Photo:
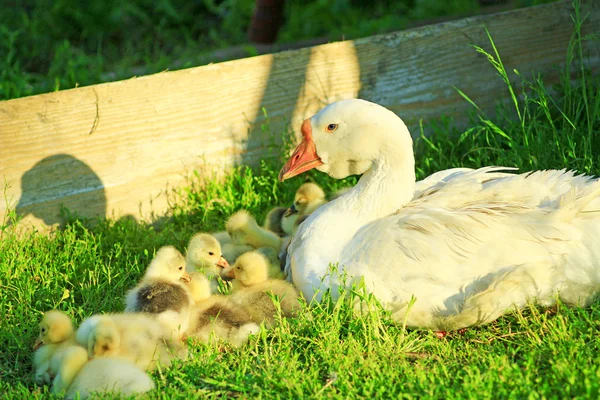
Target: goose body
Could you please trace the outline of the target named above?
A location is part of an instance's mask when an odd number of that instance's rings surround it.
[[[562,170],[541,171],[519,175],[502,172],[502,168],[458,169],[443,171],[415,184],[414,161],[411,136],[401,119],[385,108],[362,100],[347,100],[331,104],[302,124],[303,140],[280,173],[281,181],[314,167],[337,179],[352,174],[363,174],[356,186],[314,212],[299,228],[288,249],[286,272],[307,299],[320,299],[324,289],[331,288],[335,297],[338,286],[361,282],[400,321],[406,317],[408,326],[436,329],[456,329],[491,322],[512,307],[523,307],[533,298],[543,304],[553,304],[557,294],[564,303],[587,305],[600,288],[600,183],[596,179]],[[338,271],[344,270],[349,278],[344,280],[328,266],[338,262]],[[416,300],[408,312],[408,305],[413,295]]]

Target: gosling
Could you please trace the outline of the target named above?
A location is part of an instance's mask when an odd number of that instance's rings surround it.
[[[185,268],[186,263],[182,254],[172,246],[167,246],[160,249],[148,267],[143,278],[137,286],[129,291],[125,299],[125,312],[144,312],[158,315],[159,319],[163,318],[173,325],[173,330],[181,335],[187,330],[190,314],[194,303],[188,285],[191,279]]]
[[[116,392],[126,396],[145,393],[153,389],[155,385],[151,378],[142,370],[129,361],[121,358],[99,357],[88,361],[88,353],[80,346],[70,346],[64,353],[58,374],[54,380],[51,392],[55,394],[66,392],[65,398],[70,399],[78,398],[87,399],[94,393]]]
[[[278,251],[281,245],[281,238],[274,233],[258,225],[255,219],[245,210],[240,210],[230,217],[226,224],[226,228],[233,242],[234,243],[240,245],[248,245],[254,248],[266,247],[270,247]]]
[[[162,366],[169,366],[175,358],[183,359],[187,358],[187,348],[176,338],[172,334],[172,327],[156,318],[152,314],[134,313],[114,314],[95,315],[83,321],[76,333],[77,343],[87,349],[90,358],[98,356],[116,356],[127,359],[143,369],[153,371],[159,362]]]
[[[279,207],[274,208],[268,213],[263,226],[272,231],[281,237],[290,236],[294,234],[299,224],[298,219],[309,215],[319,207],[326,202],[325,193],[319,185],[310,182],[304,184],[296,191],[293,204],[289,208]]]
[[[223,255],[221,246],[218,240],[210,234],[204,233],[198,233],[192,237],[188,245],[186,256],[186,268],[188,272],[196,271],[204,274],[210,281],[213,292],[218,291],[218,281],[225,269],[229,268],[229,264],[227,260]]]
[[[235,304],[246,307],[251,314],[254,322],[259,324],[264,321],[268,328],[274,324],[276,315],[280,312],[283,317],[294,317],[300,307],[298,299],[299,295],[297,291],[289,282],[277,279],[268,279],[268,263],[264,256],[256,253],[247,253],[248,257],[238,259],[238,263],[228,273],[238,282],[238,288],[230,297],[230,301]],[[278,305],[274,303],[273,296],[280,300]]]
[[[326,202],[325,194],[322,188],[318,185],[314,183],[309,182],[300,186],[295,195],[294,201],[293,203],[284,214],[284,218],[295,215],[297,216],[287,231],[289,235],[293,235],[304,220],[318,208]]]
[[[75,344],[73,325],[71,319],[65,314],[59,311],[54,310],[45,313],[39,325],[39,335],[33,347],[35,351],[34,358],[34,379],[36,383],[42,385],[51,383],[52,377],[56,372],[51,370],[52,358],[58,357],[62,351],[69,346]]]

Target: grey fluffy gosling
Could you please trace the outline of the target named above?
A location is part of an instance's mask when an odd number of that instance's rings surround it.
[[[159,319],[167,321],[171,324],[175,334],[182,335],[187,329],[191,311],[194,304],[188,285],[191,279],[185,268],[186,263],[182,254],[172,246],[166,246],[159,249],[138,285],[129,291],[125,298],[126,312],[141,312],[157,314]]]

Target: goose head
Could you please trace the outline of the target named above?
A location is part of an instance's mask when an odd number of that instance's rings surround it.
[[[229,278],[234,278],[240,282],[245,286],[251,286],[266,281],[268,278],[268,261],[265,256],[256,251],[252,251],[243,254],[238,258],[233,266],[227,274]]]
[[[198,233],[192,237],[188,245],[186,256],[186,261],[188,266],[188,270],[192,271],[197,270],[210,276],[219,275],[224,269],[229,267],[227,260],[223,257],[221,245],[216,238],[209,234],[205,233]]]
[[[404,122],[391,111],[374,103],[359,99],[339,101],[326,106],[316,114],[302,123],[301,128],[303,139],[279,174],[279,180],[282,181],[314,168],[340,180],[350,175],[362,174],[371,169],[374,163],[380,160],[382,152],[393,151],[396,157],[412,157],[412,139]]]
[[[176,282],[180,280],[189,283],[190,277],[185,268],[185,260],[182,254],[173,246],[165,246],[160,248],[148,267],[145,276],[147,278],[157,278],[166,280],[172,282]]]
[[[39,325],[39,335],[34,345],[33,349],[36,350],[43,345],[50,344],[56,344],[61,343],[71,338],[74,332],[71,319],[65,314],[59,311],[54,310],[45,313]]]

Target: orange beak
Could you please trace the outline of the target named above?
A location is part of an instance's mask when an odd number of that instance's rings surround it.
[[[191,277],[186,270],[180,278],[180,280],[185,281],[183,282],[189,283],[191,281]]]
[[[33,346],[33,350],[35,351],[41,347],[43,345],[43,341],[39,338],[37,338]]]
[[[297,147],[290,158],[281,170],[278,177],[279,181],[283,182],[285,180],[323,164],[320,158],[317,154],[315,144],[312,138],[312,130],[310,123],[310,119],[306,119],[301,126],[301,131],[303,136],[303,140]]]
[[[224,269],[229,267],[229,264],[226,259],[225,259],[222,255],[216,264],[216,266],[223,268],[225,268]]]

